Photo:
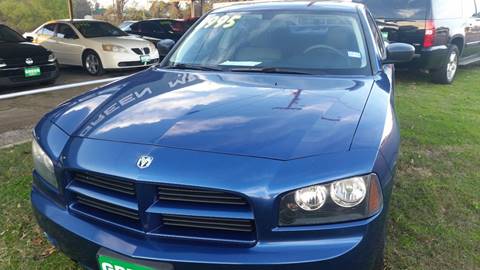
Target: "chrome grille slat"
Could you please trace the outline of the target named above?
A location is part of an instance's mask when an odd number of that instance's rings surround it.
[[[109,178],[98,176],[92,176],[85,174],[80,173],[76,173],[73,178],[77,181],[83,183],[110,190],[126,194],[133,196],[136,194],[135,187],[133,183],[126,181],[121,181]]]
[[[185,216],[164,215],[162,218],[163,224],[165,226],[185,227],[215,230],[221,230],[243,232],[254,232],[253,222],[250,220],[233,219],[211,218],[204,218]]]
[[[161,200],[182,202],[181,201],[187,202],[196,203],[235,205],[248,205],[244,198],[223,192],[197,189],[163,186],[158,186],[158,198]]]
[[[132,219],[137,221],[140,220],[138,213],[138,212],[127,209],[120,207],[94,199],[79,195],[77,195],[77,203],[84,205],[103,211],[113,214],[118,215]]]

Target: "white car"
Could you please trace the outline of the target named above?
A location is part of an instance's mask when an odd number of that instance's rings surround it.
[[[40,44],[55,53],[59,64],[64,65],[83,66],[88,73],[92,75],[101,75],[105,70],[135,68],[152,65],[158,62],[159,58],[158,52],[155,46],[150,42],[140,38],[131,36],[107,22],[95,20],[59,20],[46,23],[30,33],[25,33],[24,37],[35,43]]]

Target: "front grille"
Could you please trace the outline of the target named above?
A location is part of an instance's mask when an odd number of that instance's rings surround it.
[[[131,180],[119,176],[115,176],[78,170],[72,170],[67,173],[69,179],[66,188],[66,197],[69,201],[69,208],[72,213],[82,218],[90,219],[131,231],[142,234],[146,237],[158,237],[172,239],[186,239],[202,241],[216,241],[248,245],[254,244],[256,240],[255,221],[251,206],[244,197],[226,191],[186,186],[178,186]]]
[[[150,48],[146,47],[144,48],[133,48],[132,51],[139,55],[151,54],[150,53]]]
[[[235,205],[248,205],[245,199],[241,197],[220,191],[216,191],[197,189],[179,187],[163,186],[158,186],[158,200],[171,201],[184,202],[206,204],[212,204]]]
[[[198,229],[215,230],[229,231],[242,232],[254,232],[253,220],[237,219],[213,218],[187,216],[167,215],[163,215],[162,222],[164,226],[175,227],[194,228]]]
[[[114,179],[110,177],[99,176],[97,175],[92,175],[81,173],[73,173],[73,180],[88,185],[94,186],[99,188],[121,193],[126,194],[131,196],[135,196],[136,192],[134,183],[127,181]]]
[[[111,214],[124,217],[136,221],[140,220],[138,212],[136,211],[121,207],[108,203],[81,195],[76,195],[77,204],[85,206]]]

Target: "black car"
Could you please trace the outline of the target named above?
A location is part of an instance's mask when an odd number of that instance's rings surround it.
[[[372,12],[385,37],[391,42],[403,42],[415,45],[417,56],[407,67],[430,71],[433,82],[447,84],[452,83],[455,77],[458,65],[465,65],[480,61],[480,0],[379,0],[353,0],[359,2],[365,3]]]
[[[16,32],[7,26],[0,24],[0,90],[7,87],[20,86],[32,84],[49,84],[55,81],[59,74],[56,59],[54,54],[41,46],[29,42]]]
[[[155,45],[159,40],[166,39],[170,39],[175,41],[175,42],[179,40],[188,29],[191,25],[190,21],[179,20],[169,19],[152,19],[148,20],[134,22],[128,21],[123,23],[119,26],[122,30],[130,34],[135,35],[141,36],[143,38],[153,42]]]

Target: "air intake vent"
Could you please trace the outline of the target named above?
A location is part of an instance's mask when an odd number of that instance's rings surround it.
[[[159,200],[171,201],[175,201],[195,203],[213,204],[236,205],[247,205],[247,202],[241,197],[234,195],[222,192],[196,189],[177,187],[163,186],[158,186],[158,194]]]
[[[133,48],[132,51],[139,55],[143,55],[143,53],[141,49],[139,48]]]
[[[92,208],[105,212],[112,214],[117,215],[128,218],[133,220],[138,221],[140,220],[138,212],[133,210],[128,209],[111,204],[101,201],[84,196],[80,195],[77,195],[77,203],[80,205],[86,206]]]
[[[118,180],[100,176],[96,176],[89,175],[82,173],[75,173],[73,177],[74,181],[80,182],[84,184],[90,185],[104,189],[121,193],[133,196],[137,193],[135,191],[135,187],[134,183],[126,181]]]
[[[181,227],[201,229],[214,230],[234,231],[239,232],[253,232],[254,230],[253,220],[235,219],[212,218],[198,217],[185,216],[167,215],[163,215],[162,220],[164,226]]]

